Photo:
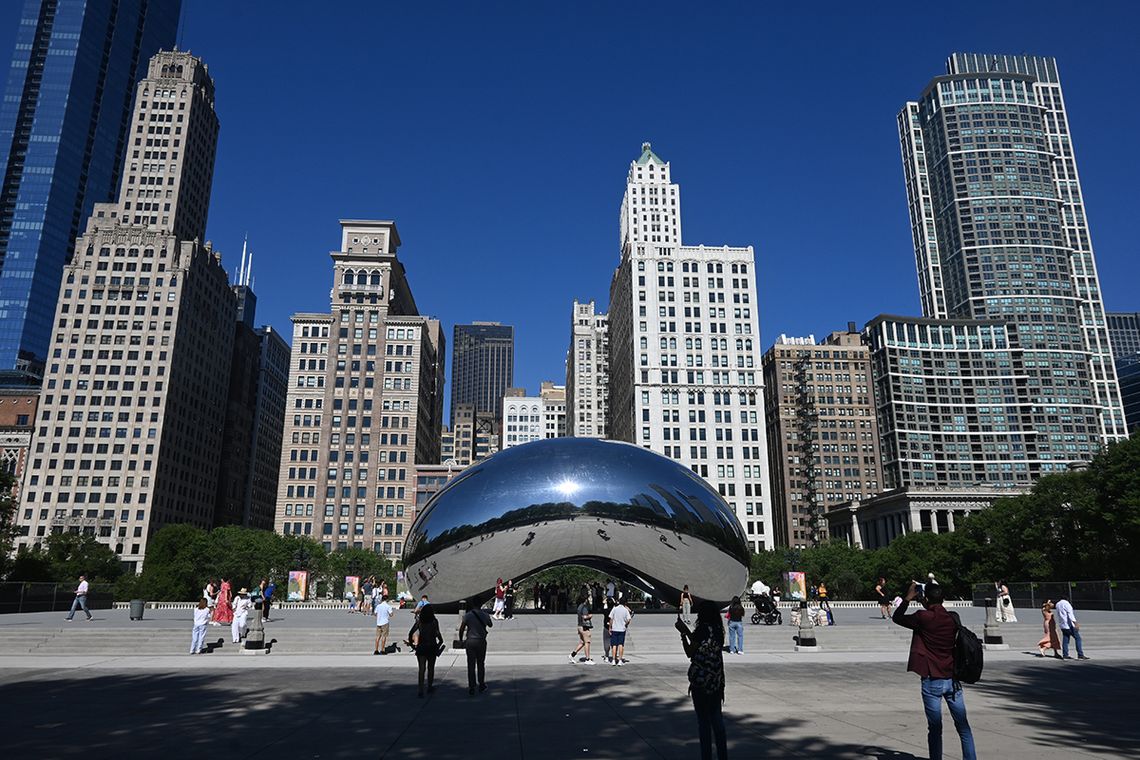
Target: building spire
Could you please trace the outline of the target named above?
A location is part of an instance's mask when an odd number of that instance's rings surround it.
[[[248,240],[248,232],[243,241],[243,245],[240,268],[237,274],[236,283],[239,286],[243,284],[245,276],[246,260],[246,256]]]

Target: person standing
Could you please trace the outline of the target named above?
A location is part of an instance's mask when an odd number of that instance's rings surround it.
[[[623,598],[618,600],[609,616],[610,622],[610,638],[613,657],[612,664],[620,667],[625,661],[624,657],[625,651],[625,641],[628,628],[632,620],[633,614]]]
[[[231,636],[233,644],[239,644],[244,634],[248,619],[248,615],[253,606],[252,602],[245,587],[242,587],[238,592],[232,603],[232,609]]]
[[[696,628],[690,633],[688,626],[679,618],[675,625],[681,636],[683,648],[690,661],[688,672],[689,689],[698,721],[698,733],[702,760],[712,760],[712,740],[715,735],[718,760],[727,760],[726,735],[722,712],[725,688],[725,680],[722,654],[724,634],[718,607],[714,602],[703,600],[697,604]]]
[[[274,582],[270,581],[267,585],[264,586],[263,597],[263,603],[262,612],[263,620],[267,622],[270,621],[270,608],[274,592],[276,587]]]
[[[1072,659],[1069,655],[1069,639],[1074,638],[1079,661],[1092,659],[1084,655],[1083,650],[1079,624],[1076,619],[1073,607],[1066,597],[1061,596],[1056,604],[1054,613],[1056,617],[1057,625],[1062,634],[1062,655],[1064,659]]]
[[[213,613],[213,618],[212,622],[217,625],[231,625],[233,618],[232,595],[232,587],[229,580],[222,578],[216,602]]]
[[[373,591],[376,586],[374,577],[370,576],[365,581],[362,588],[363,594],[361,605],[361,613],[369,614],[374,610],[373,599]]]
[[[579,652],[584,650],[585,657],[584,663],[590,665],[595,664],[590,655],[590,650],[592,630],[592,616],[587,595],[583,595],[578,599],[577,616],[577,631],[579,642],[577,648],[570,653],[569,658],[572,664],[577,662],[577,656]]]
[[[87,605],[87,597],[89,590],[89,585],[85,575],[79,575],[79,582],[75,590],[73,602],[66,620],[70,622],[73,618],[77,609],[82,609],[86,616],[87,621],[91,621],[93,617],[90,612]]]
[[[493,618],[502,620],[505,606],[505,586],[501,577],[497,579],[495,590],[495,597],[493,609]]]
[[[1056,605],[1050,600],[1046,600],[1042,607],[1044,637],[1038,643],[1039,657],[1044,657],[1046,648],[1053,649],[1053,658],[1062,659],[1060,640],[1058,634],[1054,611]]]
[[[485,673],[488,628],[494,627],[491,616],[480,607],[476,598],[468,601],[469,607],[460,626],[458,633],[459,639],[464,642],[467,657],[469,693],[473,697],[477,682],[480,693],[486,690]]]
[[[611,622],[609,616],[615,604],[613,597],[605,597],[602,606],[603,628],[603,662],[611,662],[611,649],[612,645],[611,636]]]
[[[533,594],[534,608],[536,611],[540,609],[541,605],[541,595],[543,588],[541,583],[535,583],[533,587]]]
[[[418,697],[424,697],[425,678],[425,670],[427,678],[427,693],[435,692],[434,681],[434,672],[436,660],[444,644],[438,620],[431,605],[427,604],[419,610],[417,621],[418,628],[415,649],[418,665]]]
[[[211,616],[208,599],[204,596],[199,599],[197,607],[194,611],[193,619],[192,638],[190,654],[195,655],[205,651],[205,644],[204,642],[206,630]]]
[[[954,678],[954,648],[959,621],[943,608],[944,592],[941,586],[927,583],[923,603],[924,609],[910,615],[906,614],[910,603],[918,596],[917,584],[912,581],[904,598],[891,617],[895,623],[913,631],[907,670],[920,676],[923,705],[928,724],[928,746],[930,760],[942,760],[942,717],[941,704],[944,699],[948,706],[961,742],[963,760],[977,760],[972,733],[967,717],[963,687]]]
[[[1009,590],[1003,580],[995,581],[995,591],[997,598],[996,611],[996,618],[999,623],[1016,623],[1017,619]]]
[[[374,655],[386,655],[387,640],[390,628],[390,621],[392,610],[391,606],[386,602],[382,601],[375,609],[376,623],[376,636],[374,650]]]
[[[829,601],[829,592],[823,580],[818,583],[817,590],[817,597],[821,613],[826,614],[827,625],[834,625],[835,621]]]
[[[691,626],[692,620],[691,614],[693,599],[687,584],[685,584],[681,592],[679,605],[683,622],[687,625]]]
[[[874,590],[880,609],[881,615],[881,619],[887,619],[890,602],[886,594],[886,579],[880,576]]]
[[[743,655],[743,641],[744,625],[743,621],[745,612],[739,596],[734,596],[729,605],[727,613],[729,640],[729,652],[735,654]]]
[[[515,602],[515,588],[512,580],[507,580],[506,585],[504,598],[505,608],[505,616],[507,620],[513,618],[513,610]]]

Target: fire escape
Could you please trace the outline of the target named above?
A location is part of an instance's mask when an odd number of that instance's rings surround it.
[[[803,470],[805,477],[804,484],[807,518],[807,542],[809,546],[818,546],[826,534],[825,527],[826,521],[823,511],[823,497],[820,481],[822,471],[820,466],[819,421],[815,392],[811,384],[812,376],[812,363],[810,351],[806,351],[796,362],[795,368],[798,396],[797,414],[798,418]]]

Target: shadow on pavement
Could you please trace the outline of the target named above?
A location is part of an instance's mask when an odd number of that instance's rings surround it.
[[[1112,752],[1124,757],[1140,757],[1140,728],[1137,724],[1136,700],[1140,690],[1140,664],[1099,665],[1095,662],[1066,661],[1062,663],[1049,658],[1034,658],[1035,663],[1014,665],[1003,673],[1000,680],[982,682],[972,687],[1009,700],[1020,708],[1009,712],[1009,720],[1033,729],[1031,741],[1054,750],[1066,748],[1103,753]]]
[[[264,757],[507,758],[691,758],[699,755],[692,704],[680,687],[651,690],[632,672],[605,679],[590,677],[583,669],[536,679],[533,674],[489,672],[489,692],[475,697],[466,695],[466,670],[440,662],[436,694],[417,700],[414,670],[339,669],[317,671],[285,669],[130,674],[92,671],[75,674],[25,672],[0,687],[0,701],[5,707],[5,754],[9,757],[124,756],[205,757],[208,752]],[[916,756],[900,750],[835,741],[803,731],[801,721],[767,722],[760,716],[726,715],[731,756],[738,758],[881,758],[885,760],[915,760]]]

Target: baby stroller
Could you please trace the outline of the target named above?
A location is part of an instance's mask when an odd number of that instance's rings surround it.
[[[778,625],[782,624],[782,615],[779,609],[775,605],[769,595],[765,594],[758,595],[752,594],[751,599],[756,609],[751,618],[752,624],[758,624],[762,622],[766,625]]]

